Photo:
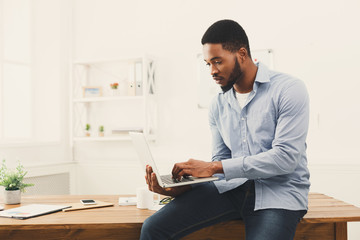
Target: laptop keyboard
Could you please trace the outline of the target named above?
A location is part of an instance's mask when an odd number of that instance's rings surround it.
[[[163,183],[168,184],[178,183],[183,182],[187,182],[194,181],[194,179],[190,176],[187,177],[183,177],[180,181],[176,179],[173,179],[171,174],[169,175],[164,175],[160,176]]]

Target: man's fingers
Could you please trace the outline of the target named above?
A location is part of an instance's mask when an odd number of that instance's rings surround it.
[[[159,184],[157,178],[156,179],[156,174],[154,173],[153,172],[151,176],[152,180],[152,183],[153,187],[159,188],[157,187],[162,188]]]
[[[172,172],[173,178],[178,179],[179,177],[179,173],[185,169],[187,165],[187,163],[185,162],[181,163],[176,163],[173,168]],[[180,176],[181,178],[181,175]]]
[[[179,164],[174,164],[172,171],[172,175],[173,177],[177,175],[178,170],[178,166],[177,165]]]
[[[151,175],[152,171],[151,167],[147,165],[146,168],[147,178],[149,182],[150,185],[151,182]]]
[[[153,186],[152,178],[151,176],[152,172],[152,168],[148,165],[147,164],[146,169],[147,182],[149,190],[151,190],[152,192]]]
[[[186,176],[192,175],[191,174],[191,170],[189,169],[182,169],[178,174],[177,180],[181,180],[181,177]]]
[[[158,185],[157,179],[156,178],[156,174],[154,173],[153,172],[151,176],[153,185]]]
[[[180,163],[175,164],[173,168],[173,178],[179,180],[180,180],[182,176],[189,175],[196,177],[208,177],[212,175],[213,171],[211,167],[211,163],[206,162],[198,160],[190,159],[186,162]]]
[[[156,175],[157,174],[153,173],[151,174],[152,182],[152,191],[154,192],[161,193],[159,194],[163,193],[163,189],[159,184],[157,180]]]

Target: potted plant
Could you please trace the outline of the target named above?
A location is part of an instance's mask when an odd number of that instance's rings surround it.
[[[102,125],[100,126],[99,127],[99,136],[102,137],[104,136],[104,126]]]
[[[118,89],[119,83],[111,83],[110,86],[112,91],[112,95],[114,96],[118,96],[119,92]]]
[[[34,184],[27,184],[23,182],[24,176],[28,173],[24,171],[24,167],[19,163],[15,170],[11,170],[7,169],[5,162],[5,160],[3,160],[2,165],[0,169],[0,185],[5,187],[5,189],[4,200],[5,204],[19,204],[21,200],[21,192],[25,192],[25,187],[34,186]]]
[[[90,137],[91,133],[90,135],[90,131],[91,127],[90,124],[86,124],[85,131],[85,135],[88,137]]]
[[[120,84],[117,83],[111,83],[110,85],[111,89],[118,89],[118,85]]]

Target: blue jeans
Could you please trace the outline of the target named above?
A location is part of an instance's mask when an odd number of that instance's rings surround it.
[[[179,239],[193,232],[205,227],[229,220],[240,219],[244,220],[246,235],[246,240],[289,240],[293,239],[296,229],[297,224],[306,212],[305,210],[295,211],[280,209],[269,209],[254,211],[255,195],[253,181],[249,181],[237,188],[222,194],[218,193],[217,189],[213,183],[205,183],[177,197],[170,203],[145,220],[141,230],[141,240],[147,240],[154,239],[158,240],[173,239]]]

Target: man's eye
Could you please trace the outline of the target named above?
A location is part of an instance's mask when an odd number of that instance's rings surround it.
[[[216,61],[215,64],[217,65],[221,64],[221,61]]]

